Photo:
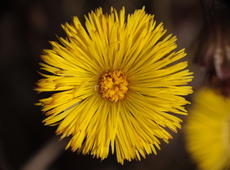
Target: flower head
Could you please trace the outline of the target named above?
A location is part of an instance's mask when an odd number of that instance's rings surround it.
[[[112,155],[116,151],[117,161],[123,164],[124,160],[140,159],[148,154],[152,153],[156,154],[156,148],[160,149],[159,145],[161,140],[167,142],[172,137],[167,130],[169,129],[176,132],[180,125],[181,119],[175,115],[187,115],[183,105],[190,103],[182,97],[192,93],[191,87],[187,85],[192,79],[192,73],[187,70],[187,61],[177,62],[186,55],[184,50],[176,51],[177,46],[175,43],[176,39],[173,35],[164,36],[166,32],[162,24],[157,25],[152,15],[146,14],[144,9],[137,10],[126,18],[124,8],[118,12],[112,8],[110,14],[103,14],[102,9],[100,8],[93,12],[89,13],[86,17],[85,28],[82,26],[77,17],[73,17],[73,24],[66,24],[62,26],[67,35],[67,39],[59,38],[59,42],[51,42],[52,49],[43,51],[41,69],[47,72],[41,74],[45,77],[37,83],[37,92],[52,92],[50,97],[39,100],[42,110],[48,116],[44,121],[45,125],[58,125],[56,133],[63,137],[72,136],[67,146],[74,151],[78,150],[84,154],[90,154],[98,158],[105,159],[111,151]]]
[[[230,103],[230,98],[227,98],[221,95],[221,93],[213,89],[205,88],[196,93],[194,100],[193,108],[190,110],[191,114],[188,118],[185,130],[186,134],[186,140],[187,148],[194,160],[198,163],[199,169],[204,170],[221,170],[225,168],[230,165]]]

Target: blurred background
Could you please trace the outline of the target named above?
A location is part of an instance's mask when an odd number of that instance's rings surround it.
[[[123,5],[129,13],[145,5],[147,13],[155,14],[158,23],[162,21],[169,32],[177,36],[179,48],[186,48],[188,53],[187,60],[193,61],[199,36],[204,24],[204,10],[199,0],[97,0],[36,0],[32,1],[26,0],[8,0],[1,7],[0,14],[0,48],[1,92],[2,100],[1,104],[0,133],[0,169],[5,170],[16,170],[20,169],[29,170],[72,170],[76,169],[109,170],[125,169],[130,170],[142,169],[167,170],[192,170],[196,168],[185,148],[183,129],[174,135],[174,139],[168,144],[162,143],[162,147],[157,156],[151,155],[140,162],[134,161],[130,163],[126,162],[124,166],[118,164],[114,156],[109,156],[109,158],[103,161],[79,154],[70,152],[70,150],[64,151],[65,140],[59,141],[55,134],[55,127],[47,127],[43,126],[42,121],[44,117],[39,107],[34,106],[38,99],[38,95],[33,91],[36,82],[40,77],[37,72],[39,70],[38,61],[43,49],[49,48],[49,41],[53,40],[57,40],[57,36],[65,36],[60,25],[71,20],[73,16],[78,16],[83,24],[84,20],[84,14],[101,6],[105,12],[109,12],[110,6],[120,9]],[[195,72],[195,78],[192,84],[196,89],[203,81],[204,69],[191,62],[191,70]]]

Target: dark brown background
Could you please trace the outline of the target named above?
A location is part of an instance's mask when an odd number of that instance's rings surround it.
[[[199,0],[155,0],[150,1],[146,0],[102,0],[98,1],[88,0],[30,0],[7,0],[5,4],[1,4],[0,27],[0,46],[1,94],[0,143],[0,169],[6,170],[28,169],[33,161],[34,156],[39,155],[40,162],[35,162],[36,166],[32,166],[34,170],[45,169],[39,167],[44,165],[47,170],[56,170],[93,169],[91,170],[108,169],[114,170],[121,169],[128,169],[132,170],[139,169],[170,170],[193,170],[195,167],[185,149],[182,129],[175,135],[168,145],[162,143],[162,150],[158,152],[158,156],[151,155],[140,162],[135,161],[130,163],[126,162],[124,166],[119,165],[116,161],[114,156],[111,156],[102,162],[89,156],[84,156],[69,151],[62,151],[63,146],[63,142],[58,142],[54,136],[55,128],[43,126],[42,121],[44,117],[39,108],[33,105],[37,100],[38,96],[33,90],[35,83],[40,77],[37,73],[38,69],[39,56],[44,48],[49,48],[48,40],[56,40],[56,35],[63,36],[64,34],[59,25],[67,21],[71,21],[71,16],[77,16],[84,22],[84,14],[98,7],[103,7],[104,11],[108,11],[111,5],[119,9],[123,4],[128,12],[133,12],[136,8],[140,8],[145,4],[147,12],[155,14],[158,21],[163,21],[170,32],[172,32],[179,38],[178,43],[180,48],[186,48],[189,54],[187,59],[191,61],[193,54],[193,45],[195,40],[202,25],[202,11],[200,5]],[[197,66],[192,65],[192,70],[198,74],[201,70]],[[199,84],[201,78],[197,75],[198,78],[194,80],[193,85]]]

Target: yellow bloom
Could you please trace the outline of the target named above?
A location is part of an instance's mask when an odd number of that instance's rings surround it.
[[[230,98],[226,98],[220,94],[216,91],[212,89],[205,88],[198,92],[197,93],[194,99],[194,104],[191,110],[191,114],[188,118],[186,128],[186,140],[187,148],[194,160],[198,163],[199,169],[204,170],[221,170],[229,166],[230,160]]]
[[[146,14],[144,9],[137,10],[126,18],[124,8],[118,12],[112,8],[110,14],[103,14],[102,9],[100,8],[93,12],[89,13],[86,17],[85,28],[82,26],[77,17],[73,17],[73,24],[66,24],[62,26],[67,35],[67,39],[59,38],[59,42],[51,42],[52,49],[43,51],[41,69],[46,71],[42,75],[45,77],[38,82],[36,90],[39,92],[52,92],[50,97],[40,100],[39,103],[42,107],[42,111],[48,116],[44,121],[45,125],[58,125],[56,133],[61,135],[61,138],[72,136],[67,147],[74,151],[78,150],[84,154],[90,154],[98,158],[105,159],[108,155],[110,151],[113,155],[115,151],[119,163],[123,164],[124,160],[140,159],[146,155],[152,153],[156,154],[156,148],[160,149],[160,139],[166,142],[172,137],[165,129],[169,129],[175,132],[177,128],[180,128],[181,119],[169,113],[183,115],[187,115],[183,105],[190,103],[182,97],[193,92],[191,87],[186,84],[192,80],[192,73],[186,69],[187,65],[186,61],[176,62],[185,56],[184,50],[176,51],[176,37],[169,35],[164,37],[166,30],[164,30],[162,23],[157,25],[152,15]]]

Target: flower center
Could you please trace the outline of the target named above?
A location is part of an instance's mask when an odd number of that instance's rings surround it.
[[[118,70],[119,71],[110,71],[105,73],[100,77],[99,82],[99,92],[103,98],[104,98],[112,102],[116,102],[119,100],[123,99],[128,90],[128,82],[125,74]]]

